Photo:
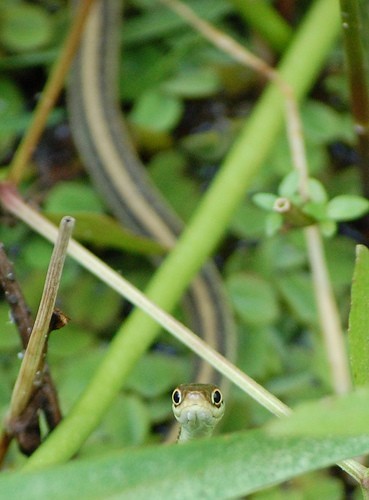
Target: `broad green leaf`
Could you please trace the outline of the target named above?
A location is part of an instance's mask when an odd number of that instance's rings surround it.
[[[280,198],[279,197],[271,193],[256,193],[252,198],[253,201],[256,205],[265,210],[271,211],[275,208],[274,207],[276,200]]]
[[[334,239],[330,239],[325,242],[325,251],[329,274],[336,293],[340,295],[344,293],[345,301],[347,296],[347,289],[351,286],[354,269],[354,260],[356,243],[353,239],[337,235]]]
[[[91,186],[85,183],[77,181],[72,182],[59,182],[48,194],[44,206],[45,211],[52,212],[72,212],[81,211],[101,213],[104,211],[104,206],[101,199]]]
[[[185,360],[181,359],[177,356],[170,356],[156,352],[146,354],[139,360],[125,383],[125,388],[137,392],[147,398],[154,398],[164,393],[170,393],[180,380],[185,380],[188,376],[188,364]]]
[[[303,207],[303,211],[306,215],[310,216],[317,221],[323,221],[327,219],[327,207],[326,203],[315,202],[313,201],[308,201]]]
[[[265,278],[270,279],[271,274],[296,270],[306,266],[306,255],[304,243],[300,244],[297,242],[298,236],[297,232],[291,232],[288,234],[282,234],[272,238],[265,239],[259,247],[256,253],[254,262],[252,264],[254,270],[262,273]]]
[[[246,324],[249,323],[256,325],[266,325],[271,323],[276,320],[279,314],[279,309],[277,299],[271,284],[259,277],[245,274],[237,274],[230,276],[226,283],[230,296],[231,301],[237,313]]]
[[[8,127],[9,122],[14,124],[21,120],[24,104],[24,100],[22,95],[15,84],[10,80],[2,77],[0,80],[0,157],[4,156],[7,152],[7,150],[12,144],[15,138],[15,134],[20,130],[16,127]]]
[[[136,99],[144,92],[150,89],[155,88],[165,79],[172,75],[177,69],[177,58],[170,57],[164,52],[163,48],[155,45],[149,45],[145,44],[125,49],[123,59],[120,70],[119,87],[120,96],[123,100],[132,101]],[[127,27],[129,21],[125,22],[124,33]],[[155,60],[155,64],[151,63]]]
[[[308,100],[302,108],[302,114],[305,133],[309,139],[314,141],[317,144],[325,143],[338,139],[336,138],[348,139],[352,137],[352,125],[345,118],[343,114],[336,111],[332,108],[318,101]]]
[[[29,51],[40,48],[45,45],[51,40],[53,33],[53,26],[51,21],[51,17],[47,14],[45,10],[38,6],[21,2],[15,5],[9,5],[1,9],[0,13],[2,22],[0,33],[0,41],[7,49],[16,52]]]
[[[21,350],[21,343],[17,329],[14,323],[11,319],[10,310],[8,304],[4,302],[0,304],[0,350],[5,351],[9,350],[13,351],[16,349]]]
[[[189,27],[182,18],[166,8],[152,8],[152,2],[147,12],[128,21],[124,26],[122,35],[125,43],[136,43],[140,44],[163,36],[169,33],[176,33],[179,29],[183,30]],[[231,6],[226,3],[222,0],[192,0],[187,4],[193,8],[200,17],[213,22],[231,11]]]
[[[158,188],[170,206],[172,206],[181,219],[188,220],[199,202],[201,195],[199,187],[193,179],[186,173],[186,160],[181,154],[173,150],[166,150],[156,154],[150,162],[148,166],[151,179]]]
[[[341,195],[336,197],[329,201],[327,208],[327,213],[328,217],[334,220],[339,221],[343,221],[352,220],[357,218],[363,215],[368,212],[369,208],[369,201],[362,197],[353,195]]]
[[[161,500],[165,498],[178,498],[185,500],[241,497],[271,485],[280,483],[303,473],[331,465],[346,458],[367,453],[369,449],[369,438],[367,434],[351,437],[321,437],[317,438],[275,437],[261,431],[251,431],[222,436],[207,440],[198,440],[185,445],[159,446],[128,450],[93,459],[77,460],[65,465],[32,472],[3,473],[0,479],[0,497],[33,500],[54,499],[99,499],[112,498]]]
[[[237,359],[238,365],[246,371],[248,375],[259,380],[266,380],[269,376],[279,374],[283,371],[284,367],[282,367],[280,349],[276,345],[280,340],[277,336],[279,332],[275,333],[270,326],[263,326],[241,325],[239,328],[239,333]],[[232,407],[232,415],[234,410]]]
[[[206,163],[218,163],[229,148],[234,138],[234,134],[231,128],[226,126],[221,130],[214,128],[209,130],[192,133],[186,136],[180,141],[180,145],[190,156],[195,158],[198,162],[200,160]]]
[[[328,220],[323,221],[319,222],[319,228],[323,236],[327,238],[329,238],[333,236],[337,231],[337,223],[334,221]]]
[[[310,324],[315,324],[316,320],[316,308],[312,285],[310,276],[302,272],[297,272],[293,273],[286,273],[280,276],[276,283],[276,285],[288,305],[296,316],[298,318],[305,323]]]
[[[68,210],[67,213],[76,219],[76,223],[73,235],[76,239],[95,246],[113,248],[139,254],[153,254],[160,255],[166,252],[160,244],[147,238],[135,235],[134,233],[124,228],[112,218],[107,215],[93,212],[85,212]],[[62,217],[66,212],[60,213],[55,213],[47,212],[47,217],[55,223],[59,223]]]
[[[349,344],[351,368],[355,384],[358,386],[364,385],[369,383],[369,333],[368,324],[369,284],[369,251],[364,245],[358,245],[356,253],[356,261],[353,278],[351,294],[351,307],[349,319]]]
[[[115,399],[103,420],[97,429],[90,437],[82,449],[82,456],[98,456],[103,453],[128,446],[136,446],[144,443],[148,436],[150,429],[150,417],[148,408],[141,399],[134,394],[129,394],[125,393],[120,395]]]
[[[150,130],[161,132],[170,131],[178,122],[183,110],[183,104],[177,97],[171,96],[157,89],[150,89],[142,94],[135,102],[134,106],[130,114],[130,119],[134,125]]]
[[[361,434],[369,436],[369,387],[364,387],[344,396],[334,396],[301,404],[293,413],[289,418],[271,421],[266,427],[270,431],[272,436],[308,436],[324,438],[326,436],[353,436]]]
[[[282,484],[256,493],[252,496],[252,500],[315,500],[319,499],[330,500],[345,499],[345,485],[339,476],[328,475],[323,472],[312,472],[286,484]]]
[[[165,92],[171,95],[183,98],[190,99],[203,98],[216,94],[220,89],[220,80],[216,71],[210,68],[187,68],[185,72],[180,73],[176,75],[171,79],[163,83],[161,87]]]
[[[308,186],[310,198],[313,202],[320,203],[326,203],[328,200],[328,196],[326,191],[322,183],[316,179],[314,178],[310,178],[308,182]]]
[[[294,170],[284,177],[278,188],[278,193],[281,197],[292,198],[297,191],[298,191],[299,181],[299,175],[297,171]]]
[[[266,222],[266,232],[267,236],[272,236],[274,235],[282,228],[283,224],[283,216],[279,213],[272,213],[267,215]]]
[[[253,238],[262,236],[265,232],[265,225],[266,213],[250,202],[244,202],[236,211],[230,224],[230,228],[238,237],[245,238]]]
[[[111,288],[102,283],[90,274],[83,274],[73,286],[69,288],[64,298],[62,305],[64,309],[74,322],[84,326],[92,331],[102,331],[114,322],[117,318],[121,307],[122,301],[121,297]],[[98,303],[98,307],[93,305]]]
[[[93,335],[85,328],[83,328],[73,323],[73,319],[71,317],[71,322],[62,329],[52,332],[49,338],[48,345],[48,356],[58,358],[68,357],[82,355],[86,352],[86,349],[90,348],[94,341]]]

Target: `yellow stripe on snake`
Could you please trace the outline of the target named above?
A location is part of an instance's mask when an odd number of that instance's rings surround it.
[[[173,245],[183,225],[150,181],[146,172],[133,147],[121,113],[117,95],[119,50],[119,32],[122,16],[122,2],[118,0],[98,0],[92,9],[68,85],[68,98],[69,112],[74,139],[80,155],[96,186],[119,221],[139,234],[155,240],[169,247]],[[231,316],[225,299],[219,274],[213,263],[208,262],[191,284],[185,298],[186,310],[190,310],[190,324],[194,331],[213,347],[229,359],[234,359],[235,351],[235,341]],[[208,384],[222,384],[219,374],[204,362],[199,362],[196,367],[195,381]]]

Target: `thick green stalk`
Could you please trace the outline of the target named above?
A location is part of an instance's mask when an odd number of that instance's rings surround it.
[[[263,0],[230,0],[235,7],[248,24],[249,24],[278,52],[282,53],[286,48],[292,37],[293,32],[291,27],[288,24],[268,3]]]
[[[172,309],[192,278],[220,241],[237,206],[242,200],[253,177],[266,159],[274,142],[282,128],[284,116],[284,105],[279,90],[272,84],[265,92],[228,155],[217,177],[205,196],[196,213],[177,245],[156,273],[147,290],[147,295],[165,309]],[[121,328],[113,341],[107,354],[88,387],[68,416],[29,460],[27,470],[65,461],[75,454],[88,436],[98,424],[137,360],[152,342],[158,331],[158,326],[140,311],[135,311]],[[336,0],[318,0],[306,17],[280,68],[282,75],[294,89],[297,97],[301,98],[309,89],[316,78],[339,29],[339,16]]]

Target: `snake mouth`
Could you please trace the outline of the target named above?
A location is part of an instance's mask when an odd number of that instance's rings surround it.
[[[211,411],[207,410],[200,406],[193,406],[192,407],[182,411],[181,419],[181,423],[186,425],[195,427],[200,426],[211,426],[214,417]]]

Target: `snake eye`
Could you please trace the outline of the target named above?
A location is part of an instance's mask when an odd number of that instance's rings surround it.
[[[175,389],[172,394],[172,400],[174,405],[177,406],[181,403],[182,399],[181,392],[179,389]]]
[[[215,406],[219,407],[221,405],[222,401],[222,395],[219,389],[214,389],[212,393],[211,399],[212,397],[212,402]]]

